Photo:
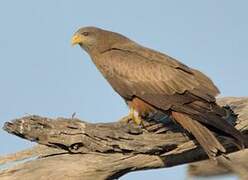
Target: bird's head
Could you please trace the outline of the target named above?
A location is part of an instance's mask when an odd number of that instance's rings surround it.
[[[105,30],[95,27],[83,27],[76,31],[71,40],[72,45],[79,45],[90,54],[95,53],[99,53],[103,52],[108,49],[112,47],[113,47],[113,45],[117,43],[121,43],[128,40],[128,39],[120,34]]]

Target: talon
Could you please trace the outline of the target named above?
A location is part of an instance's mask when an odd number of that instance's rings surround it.
[[[123,118],[119,121],[129,124],[128,123],[131,121],[133,120],[128,116]]]

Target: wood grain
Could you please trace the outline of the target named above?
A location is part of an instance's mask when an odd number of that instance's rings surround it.
[[[1,170],[0,175],[0,180],[31,179],[50,179],[54,180],[61,179],[82,179],[86,180],[107,179],[116,179],[127,173],[134,171],[170,167],[188,163],[196,162],[207,159],[207,155],[193,138],[182,130],[179,126],[168,120],[162,123],[149,122],[145,123],[146,128],[138,127],[131,123],[126,123],[126,118],[114,123],[100,123],[94,124],[85,122],[75,118],[59,118],[55,119],[36,116],[27,116],[5,123],[4,128],[7,132],[34,142],[41,144],[33,148],[15,153],[16,154],[0,157],[0,164],[4,164],[33,157],[32,159]],[[222,105],[229,104],[235,112],[239,114],[236,123],[236,128],[246,134],[248,130],[248,98],[221,98],[218,102]],[[230,140],[222,137],[217,137],[227,149],[228,153],[237,152],[236,148]],[[221,164],[223,164],[231,170],[230,164],[238,163],[231,153],[230,159],[221,156],[216,159]],[[242,172],[238,172],[243,176]],[[199,166],[194,164],[193,166]]]

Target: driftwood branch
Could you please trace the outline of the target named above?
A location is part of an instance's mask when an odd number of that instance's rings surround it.
[[[28,116],[5,123],[4,129],[8,132],[31,141],[41,144],[31,149],[27,150],[11,155],[0,157],[0,164],[29,158],[33,158],[28,161],[0,171],[0,179],[6,180],[13,179],[82,179],[86,180],[95,179],[115,179],[129,172],[141,170],[169,167],[187,163],[196,162],[208,158],[200,146],[185,132],[170,120],[162,123],[148,122],[145,124],[145,128],[138,127],[131,123],[125,123],[126,118],[115,123],[103,123],[93,124],[85,122],[75,118],[61,118],[53,119],[36,116]],[[229,104],[232,108],[239,116],[236,122],[236,128],[246,134],[248,130],[248,98],[224,98],[219,101],[221,105]],[[237,151],[236,147],[227,139],[223,137],[218,137],[227,149],[228,153]],[[227,166],[232,162],[226,158],[221,156],[216,159],[221,163]]]
[[[248,179],[248,150],[243,150],[245,151],[240,151],[233,153],[229,154],[228,157],[230,161],[230,163],[223,163],[219,162],[218,164],[209,160],[202,161],[190,164],[188,168],[188,175],[191,177],[196,176],[207,177],[212,176],[216,176],[228,174],[234,174],[238,175],[241,179],[246,180]]]

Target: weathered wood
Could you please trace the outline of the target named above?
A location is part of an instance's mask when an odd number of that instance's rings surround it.
[[[197,176],[207,177],[228,174],[234,174],[238,175],[241,179],[247,180],[248,178],[248,150],[242,150],[244,151],[240,151],[229,154],[228,157],[229,158],[231,163],[227,164],[224,163],[220,163],[216,164],[215,162],[208,160],[193,163],[188,166],[188,174],[190,177]]]
[[[145,128],[138,127],[130,123],[127,124],[124,120],[114,123],[103,123],[93,124],[85,122],[75,118],[61,118],[53,119],[36,116],[28,116],[6,123],[4,127],[5,130],[20,137],[39,143],[44,146],[39,146],[34,150],[27,150],[14,155],[0,158],[0,162],[4,163],[21,159],[32,157],[37,157],[35,160],[29,161],[7,169],[0,171],[0,179],[6,180],[13,179],[79,179],[114,179],[132,171],[169,167],[202,160],[208,158],[200,146],[193,140],[178,126],[169,120],[163,123],[146,122]],[[248,98],[224,98],[220,100],[221,105],[228,103],[239,116],[236,127],[241,131],[246,134],[248,130]],[[227,139],[219,137],[220,141],[224,143],[229,153],[237,150],[235,146]],[[230,164],[227,159],[220,157],[217,159],[221,163]],[[233,118],[228,119],[233,121]]]

